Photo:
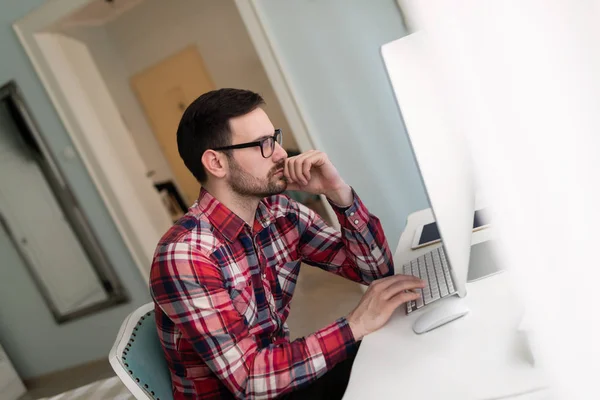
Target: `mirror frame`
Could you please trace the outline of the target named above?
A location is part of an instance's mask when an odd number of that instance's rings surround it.
[[[10,81],[0,87],[0,102],[6,102],[13,121],[18,129],[20,138],[40,168],[66,219],[79,241],[92,267],[104,289],[107,299],[70,312],[61,314],[52,301],[47,288],[37,274],[36,270],[24,253],[5,219],[0,215],[0,227],[5,230],[50,310],[56,322],[60,324],[77,319],[120,304],[126,303],[130,300],[128,295],[78,202],[55,158],[46,143],[15,81]]]

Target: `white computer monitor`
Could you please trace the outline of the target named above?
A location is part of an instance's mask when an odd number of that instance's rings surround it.
[[[427,196],[434,215],[459,296],[465,297],[471,245],[473,218],[475,205],[474,184],[469,153],[464,139],[454,127],[447,113],[448,107],[444,104],[448,99],[443,89],[443,80],[436,66],[436,59],[424,32],[417,32],[382,46],[381,52],[403,121],[407,130],[408,136]]]

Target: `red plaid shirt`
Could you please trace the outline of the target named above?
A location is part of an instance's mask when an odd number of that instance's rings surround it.
[[[199,199],[179,221],[161,238],[154,256],[150,279],[151,293],[155,303],[158,332],[171,373],[175,399],[238,398],[272,398],[308,385],[356,350],[356,342],[345,318],[341,318],[313,334],[290,342],[286,321],[301,263],[310,264],[357,282],[368,284],[378,278],[393,274],[393,261],[379,220],[369,213],[353,190],[354,201],[351,206],[343,209],[330,202],[341,224],[341,233],[330,227],[312,210],[284,195],[271,196],[260,202],[252,228],[202,188]]]

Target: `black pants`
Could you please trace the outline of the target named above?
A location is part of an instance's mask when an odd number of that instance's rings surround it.
[[[284,395],[280,399],[289,400],[296,400],[301,399],[318,400],[325,399],[330,400],[342,399],[348,384],[351,370],[356,354],[337,364],[333,368],[320,378],[309,386]]]

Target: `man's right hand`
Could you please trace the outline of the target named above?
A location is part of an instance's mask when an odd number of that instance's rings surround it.
[[[425,287],[425,281],[410,275],[395,275],[377,280],[371,283],[358,305],[346,318],[356,341],[361,340],[364,336],[381,328],[389,319],[396,308],[409,301],[416,300],[421,294],[413,290]]]

